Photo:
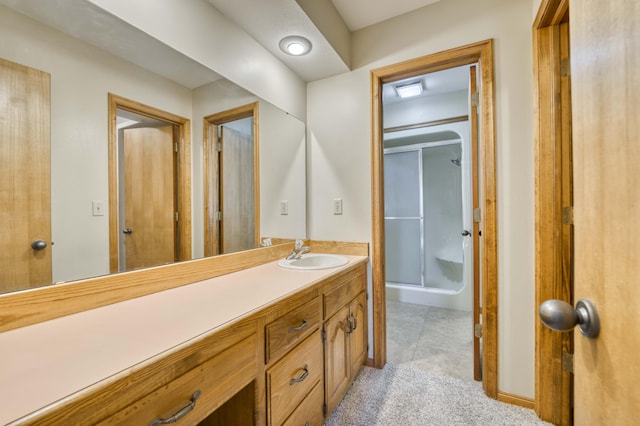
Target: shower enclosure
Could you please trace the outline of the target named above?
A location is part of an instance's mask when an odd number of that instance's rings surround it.
[[[469,159],[465,138],[460,133],[449,130],[432,133],[422,138],[413,138],[407,143],[397,141],[388,145],[397,145],[385,149],[384,160],[385,182],[385,238],[387,294],[389,298],[404,302],[471,311],[473,301],[472,262],[472,243],[470,235],[464,231],[472,229]]]

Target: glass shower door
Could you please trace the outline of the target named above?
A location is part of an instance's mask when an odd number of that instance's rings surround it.
[[[423,241],[422,164],[421,150],[412,150],[400,152],[385,151],[384,158],[385,236],[386,270],[386,282],[390,283],[423,286],[424,268]]]

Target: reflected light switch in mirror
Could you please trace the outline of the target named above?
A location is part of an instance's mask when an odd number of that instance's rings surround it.
[[[93,216],[104,216],[104,202],[99,200],[93,200],[92,203]]]
[[[343,203],[342,198],[335,198],[333,201],[333,214],[336,215],[342,215],[343,211]]]
[[[281,200],[280,203],[280,214],[283,215],[288,215],[288,201],[286,200]]]

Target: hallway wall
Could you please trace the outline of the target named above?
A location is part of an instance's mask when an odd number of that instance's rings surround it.
[[[371,120],[370,70],[376,68],[490,38],[494,39],[495,52],[497,151],[499,322],[499,391],[533,399],[534,395],[534,283],[533,150],[532,49],[531,44],[532,0],[447,0],[353,33],[352,56],[353,72],[309,83],[307,87],[308,147],[308,177],[309,231],[311,239],[326,240],[371,241],[370,146]],[[332,215],[332,198],[344,198],[344,211],[342,215]]]

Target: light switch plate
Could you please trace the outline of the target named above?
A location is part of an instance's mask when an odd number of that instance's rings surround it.
[[[343,202],[342,198],[335,198],[333,201],[333,214],[336,215],[342,215],[343,211]]]
[[[92,203],[92,208],[93,216],[104,216],[104,202],[100,200],[93,200]]]
[[[280,203],[280,214],[283,215],[288,215],[288,200],[281,200]]]

